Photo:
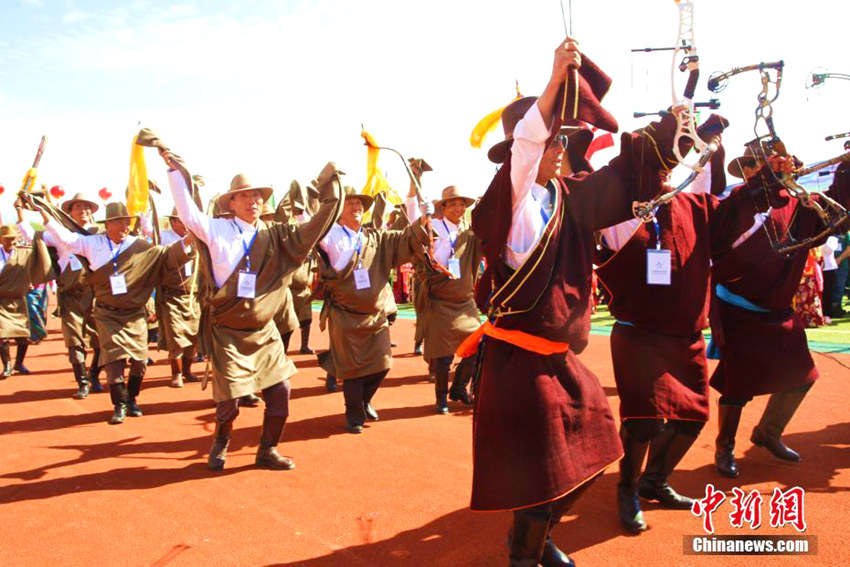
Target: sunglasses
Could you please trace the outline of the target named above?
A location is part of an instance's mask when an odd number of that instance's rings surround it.
[[[569,140],[567,134],[560,134],[555,136],[549,144],[547,148],[552,148],[556,147],[559,143],[564,149],[567,149]]]

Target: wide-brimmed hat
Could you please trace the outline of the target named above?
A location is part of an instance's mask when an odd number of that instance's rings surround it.
[[[372,205],[375,199],[371,196],[359,193],[350,185],[346,185],[343,189],[344,189],[344,199],[352,197],[359,198],[361,201],[363,206],[364,212],[368,210]]]
[[[82,193],[78,192],[72,198],[65,201],[60,205],[61,210],[69,214],[74,203],[78,202],[82,202],[87,203],[91,206],[91,212],[94,213],[99,210],[99,205],[91,200],[85,198]]]
[[[230,189],[225,193],[219,196],[218,200],[219,206],[222,212],[232,212],[230,205],[233,197],[240,192],[257,190],[260,191],[265,202],[270,198],[273,193],[273,188],[266,186],[254,186],[246,175],[241,173],[233,177],[230,185]]]
[[[178,218],[179,220],[179,215],[178,215],[176,207],[174,207],[171,212],[171,213],[167,215],[166,214],[164,218],[168,218],[169,219],[174,218]]]
[[[503,163],[512,144],[513,140],[513,132],[517,124],[525,115],[531,107],[537,101],[538,97],[531,96],[518,99],[509,104],[503,111],[501,118],[505,139],[492,146],[488,152],[488,159],[495,163]]]
[[[0,239],[4,239],[8,238],[17,239],[20,235],[17,226],[13,224],[9,224],[0,226]]]
[[[139,215],[130,215],[125,204],[120,202],[111,202],[106,205],[105,216],[104,221],[137,218]]]
[[[460,191],[457,187],[452,185],[443,189],[440,199],[434,202],[435,206],[444,206],[445,202],[452,199],[462,199],[467,207],[471,206],[475,203],[475,199],[464,195]]]
[[[746,147],[743,155],[735,158],[728,163],[727,172],[732,176],[743,179],[744,175],[743,166],[753,167],[763,162],[763,155],[757,149],[759,144],[759,140],[752,140],[746,144]]]

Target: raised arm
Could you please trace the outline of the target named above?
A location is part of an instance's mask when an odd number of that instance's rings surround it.
[[[42,217],[42,220],[45,231],[45,236],[49,236],[52,245],[59,245],[65,248],[72,253],[83,256],[90,259],[90,246],[93,237],[79,234],[66,229],[61,223],[52,221],[50,217],[42,208],[38,207],[38,210]]]
[[[198,208],[190,196],[189,189],[186,184],[182,174],[178,169],[169,169],[168,174],[169,184],[177,211],[178,216],[185,226],[203,242],[209,245],[210,241],[210,218]]]

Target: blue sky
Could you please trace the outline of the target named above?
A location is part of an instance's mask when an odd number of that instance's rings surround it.
[[[207,180],[209,193],[225,190],[233,174],[243,171],[258,181],[285,189],[292,178],[309,181],[328,160],[336,160],[356,187],[365,181],[365,152],[359,136],[361,122],[382,142],[408,155],[426,158],[436,169],[424,179],[426,191],[435,195],[445,186],[454,183],[477,195],[485,189],[494,170],[484,154],[499,134],[485,141],[485,151],[469,148],[468,134],[479,117],[511,100],[516,79],[525,94],[538,94],[548,78],[552,51],[564,35],[559,5],[555,0],[520,3],[503,0],[432,1],[424,4],[389,0],[239,1],[166,1],[0,0],[0,183],[6,187],[1,204],[17,189],[43,133],[51,138],[41,167],[41,181],[94,195],[103,186],[120,195],[126,183],[130,144],[139,124],[153,128]],[[705,81],[712,71],[783,58],[787,64],[782,93],[776,104],[776,125],[791,151],[812,162],[840,153],[841,142],[823,143],[824,135],[850,130],[844,103],[850,90],[850,81],[835,81],[816,91],[802,88],[807,74],[815,67],[849,73],[845,51],[846,3],[838,0],[757,2],[696,0],[696,34],[704,76],[696,98],[708,99]],[[659,109],[671,104],[669,55],[630,55],[630,48],[673,45],[678,15],[673,0],[607,1],[573,0],[575,33],[585,51],[615,80],[605,103],[627,131],[647,122],[630,118],[633,111]],[[751,135],[758,85],[757,74],[737,76],[721,95],[722,113],[733,122],[724,139],[730,159]],[[380,158],[390,180],[403,193],[408,182],[392,155]],[[152,178],[163,180],[163,170],[155,154],[148,156]]]

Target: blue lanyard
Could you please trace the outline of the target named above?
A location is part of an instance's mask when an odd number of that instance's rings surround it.
[[[248,244],[247,245],[242,237],[243,231],[235,221],[232,221],[234,226],[236,227],[239,232],[240,236],[240,240],[243,246],[244,256],[246,260],[246,271],[251,272],[251,262],[249,254],[252,248],[257,237],[259,230],[255,231]]]
[[[357,245],[356,250],[358,254],[358,268],[362,267],[362,259],[361,255],[362,245],[362,226],[357,233]],[[344,225],[340,225],[344,231],[350,242],[354,242],[354,234],[349,231]]]
[[[652,217],[652,222],[655,236],[656,244],[656,250],[661,250],[661,228],[659,223],[654,213]]]
[[[547,215],[545,209],[546,208],[542,200],[538,201],[536,197],[535,198],[532,192],[532,197],[534,201],[538,203],[540,207],[540,211],[544,226],[546,225],[551,217],[551,215]],[[546,189],[548,194],[548,189]]]
[[[451,254],[452,259],[455,255],[455,245],[457,241],[456,237],[453,241],[451,236],[451,232],[444,219],[440,219],[440,220],[446,231],[450,244],[452,253]]]
[[[7,255],[5,251],[5,249],[0,246],[0,255],[2,255],[3,263],[7,263],[11,256],[11,254]]]
[[[113,266],[114,274],[118,274],[118,269],[117,258],[120,253],[124,243],[126,240],[121,242],[118,247],[113,254],[113,249],[111,241],[107,235],[106,239],[112,256],[112,262]]]

